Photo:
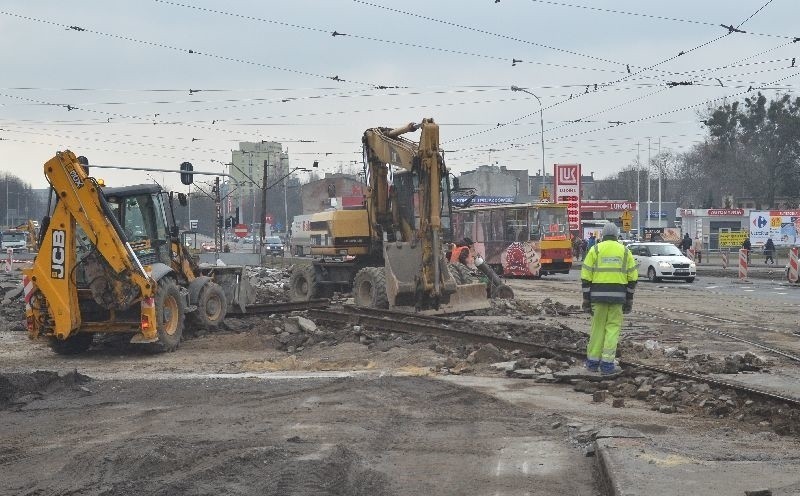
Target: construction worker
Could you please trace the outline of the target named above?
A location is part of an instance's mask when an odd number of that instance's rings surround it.
[[[461,263],[465,265],[469,265],[473,262],[472,253],[474,247],[474,243],[470,238],[466,237],[456,243],[455,247],[452,251],[449,259],[451,263],[455,264],[457,263]]]
[[[619,229],[614,223],[609,223],[604,226],[602,233],[602,240],[588,251],[582,265],[581,274],[583,297],[582,310],[592,314],[591,334],[587,349],[587,359],[584,366],[590,371],[595,372],[599,369],[602,374],[612,374],[616,372],[614,363],[623,313],[630,313],[632,306],[634,291],[638,278],[636,263],[629,249],[617,240],[619,235]]]

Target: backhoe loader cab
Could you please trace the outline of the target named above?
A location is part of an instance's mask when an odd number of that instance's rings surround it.
[[[236,307],[243,312],[245,305],[252,302],[252,291],[241,267],[200,267],[180,241],[180,234],[175,227],[170,196],[157,185],[148,184],[104,189],[87,173],[71,151],[59,153],[45,164],[45,174],[51,186],[55,200],[41,226],[39,253],[30,269],[23,269],[27,326],[31,338],[46,337],[56,352],[67,354],[88,350],[94,333],[128,333],[133,335],[131,342],[145,344],[158,351],[174,351],[180,342],[186,318],[190,325],[214,329],[220,325],[229,309]]]

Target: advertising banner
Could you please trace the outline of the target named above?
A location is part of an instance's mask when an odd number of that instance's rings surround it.
[[[554,195],[556,203],[562,203],[567,205],[567,214],[570,231],[576,231],[580,229],[580,225],[581,169],[581,164],[554,164]]]
[[[729,232],[719,231],[719,248],[730,248],[741,247],[743,243],[748,236],[748,231],[727,231]]]
[[[752,245],[762,245],[766,243],[767,239],[771,238],[776,246],[790,246],[800,243],[800,210],[775,210],[771,211],[751,211],[749,221],[749,234]]]

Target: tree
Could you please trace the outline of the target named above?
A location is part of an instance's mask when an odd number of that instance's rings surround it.
[[[787,197],[795,204],[800,194],[800,101],[792,98],[787,94],[770,101],[760,92],[754,97],[746,98],[742,105],[738,102],[726,103],[716,108],[706,109],[704,122],[708,130],[708,138],[681,157],[683,164],[681,174],[684,184],[706,185],[701,190],[694,187],[691,196],[696,203],[722,205],[727,197],[752,197],[758,203],[774,208],[777,196]]]

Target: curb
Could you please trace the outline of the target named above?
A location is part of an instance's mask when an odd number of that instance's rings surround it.
[[[623,494],[619,485],[610,466],[609,455],[606,446],[601,446],[602,442],[596,441],[594,443],[595,455],[597,461],[597,465],[602,493],[608,496],[620,496]]]

